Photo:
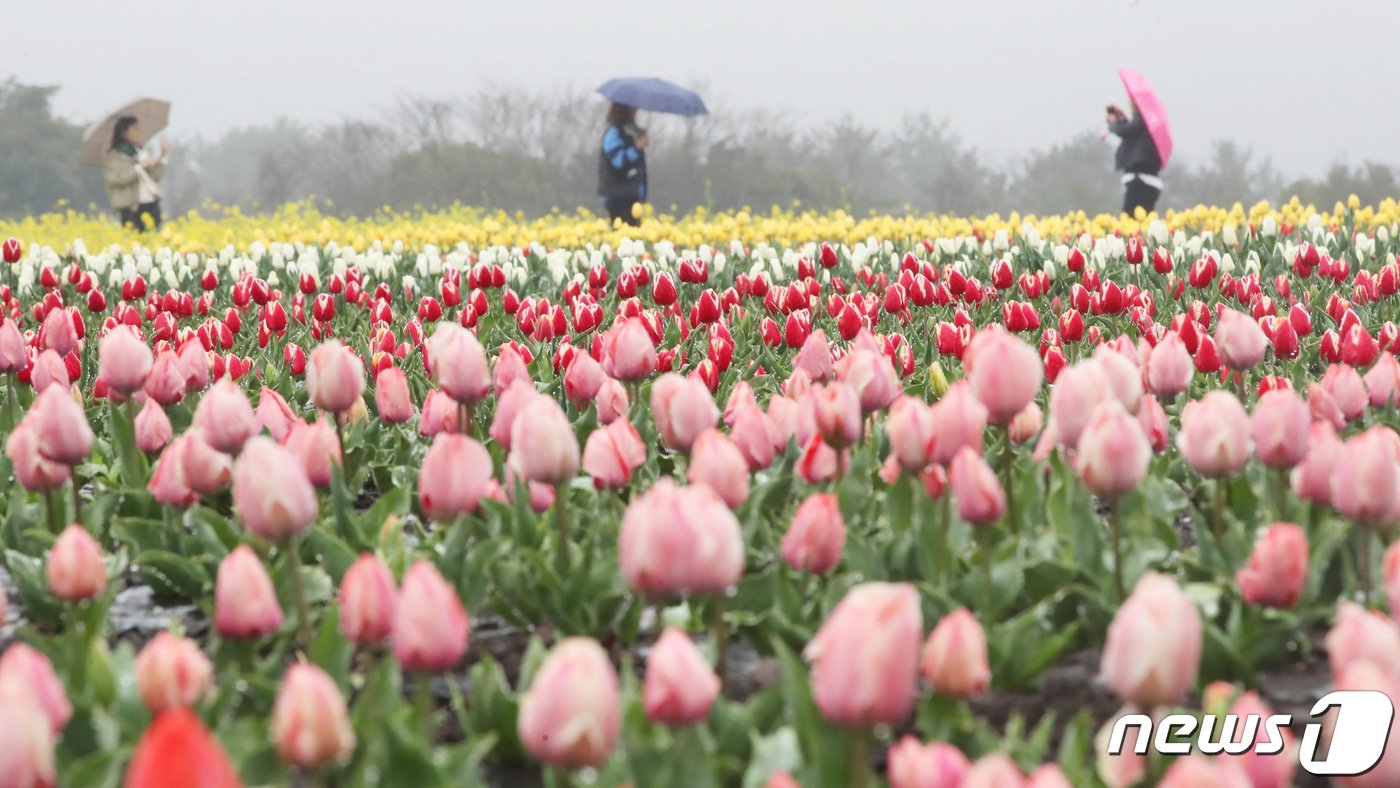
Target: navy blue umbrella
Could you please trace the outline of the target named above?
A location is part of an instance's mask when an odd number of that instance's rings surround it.
[[[698,94],[658,78],[613,78],[598,88],[597,92],[612,101],[644,110],[685,116],[708,115],[708,110]]]

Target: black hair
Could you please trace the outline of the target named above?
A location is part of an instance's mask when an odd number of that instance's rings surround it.
[[[129,128],[137,123],[138,119],[132,115],[123,115],[118,117],[114,125],[111,143],[111,148],[116,148],[126,142],[126,135]]]
[[[637,108],[624,104],[614,102],[609,105],[606,121],[609,126],[624,127],[635,123]]]

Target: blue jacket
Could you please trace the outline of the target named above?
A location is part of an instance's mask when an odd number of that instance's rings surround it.
[[[647,192],[647,181],[645,152],[636,147],[634,138],[628,131],[616,126],[609,126],[604,133],[600,148],[598,192],[602,197],[645,201]]]

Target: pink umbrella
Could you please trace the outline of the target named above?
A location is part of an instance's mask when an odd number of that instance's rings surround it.
[[[1135,104],[1158,150],[1163,168],[1167,165],[1173,146],[1166,110],[1158,97],[1142,75],[1132,69],[1120,69],[1119,74],[1127,92]]]

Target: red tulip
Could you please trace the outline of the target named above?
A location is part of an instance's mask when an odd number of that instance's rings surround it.
[[[195,713],[183,707],[161,712],[139,740],[125,775],[125,788],[166,788],[170,786],[198,786],[202,788],[241,788],[242,784],[229,758]]]

